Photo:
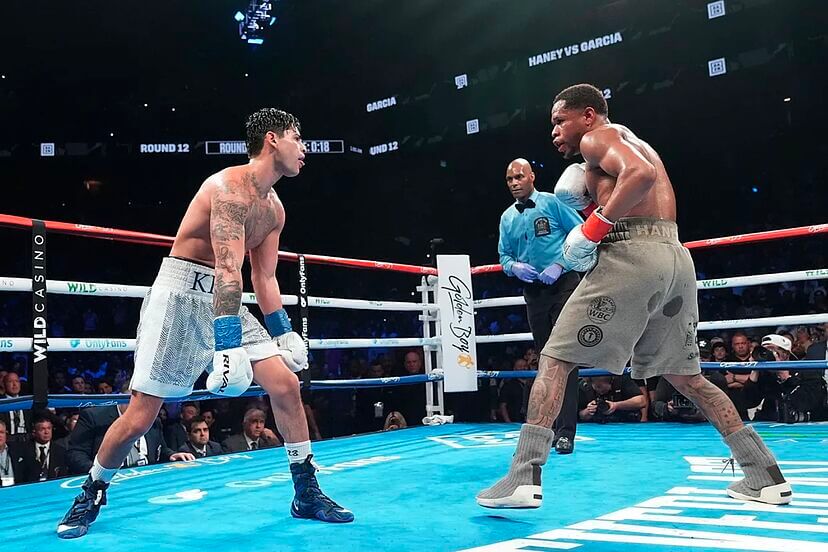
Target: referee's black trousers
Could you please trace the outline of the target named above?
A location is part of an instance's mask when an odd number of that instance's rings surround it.
[[[524,296],[527,306],[527,317],[538,355],[545,345],[561,311],[566,302],[581,280],[576,272],[567,272],[562,275],[556,283],[550,286],[539,282],[527,283],[524,289]],[[559,437],[568,437],[574,444],[578,414],[578,369],[570,371],[567,381],[563,404],[559,415],[553,425],[555,442]]]

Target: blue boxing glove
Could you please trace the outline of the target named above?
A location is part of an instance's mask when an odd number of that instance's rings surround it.
[[[308,368],[308,353],[305,342],[299,334],[293,331],[285,309],[279,309],[272,313],[265,315],[265,324],[270,334],[274,339],[279,350],[279,353],[286,365],[294,372],[299,372]]]
[[[247,353],[241,345],[242,341],[242,333],[241,320],[239,316],[230,315],[215,317],[214,324],[215,350],[213,360],[212,369],[207,378],[206,386],[207,390],[214,394],[229,397],[239,396],[249,388],[253,378],[252,366]]]
[[[538,280],[547,285],[553,285],[561,275],[564,268],[559,263],[554,263],[541,272],[538,276]]]
[[[529,283],[538,278],[538,272],[533,266],[527,263],[516,262],[512,264],[510,269],[515,276],[522,281]]]

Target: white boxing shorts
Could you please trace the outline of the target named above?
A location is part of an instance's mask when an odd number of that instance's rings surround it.
[[[212,291],[214,283],[214,269],[179,258],[167,257],[163,261],[158,274],[142,304],[137,335],[134,371],[130,386],[132,390],[163,398],[183,397],[191,394],[195,382],[204,371],[211,371],[214,348]],[[242,324],[242,344],[252,362],[279,355],[277,346],[268,333],[246,307],[242,306],[239,313]]]

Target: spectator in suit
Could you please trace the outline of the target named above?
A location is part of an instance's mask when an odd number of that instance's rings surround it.
[[[32,427],[31,424],[32,414],[30,410],[14,410],[8,412],[0,413],[0,420],[6,423],[7,431],[7,440],[12,443],[25,442],[29,440]],[[5,392],[4,396],[0,398],[14,398],[18,397],[21,389],[20,379],[17,373],[10,371],[4,377]]]
[[[243,433],[230,436],[222,443],[222,449],[226,452],[239,452],[274,447],[281,444],[273,432],[265,427],[265,415],[263,411],[255,408],[247,411],[244,416],[243,423]]]
[[[65,436],[54,440],[54,444],[68,451],[69,441],[69,436],[75,428],[80,412],[71,412],[65,416],[65,419],[63,423],[65,430]]]
[[[222,442],[228,437],[238,432],[240,427],[237,421],[239,418],[231,409],[231,405],[234,401],[228,399],[210,400],[209,405],[212,410],[214,422],[210,424],[211,436],[218,442]]]
[[[44,481],[48,479],[55,479],[66,475],[65,458],[65,449],[52,443],[53,425],[49,418],[39,418],[35,421],[32,433],[32,440],[25,444],[23,454],[24,461],[25,479],[31,482]]]
[[[110,425],[128,408],[127,403],[115,406],[88,408],[81,411],[77,424],[69,438],[69,448],[66,455],[66,461],[69,472],[73,474],[86,474],[92,466],[96,454]],[[186,461],[195,460],[191,453],[177,452],[170,449],[165,442],[160,422],[156,417],[155,423],[145,435],[136,441],[122,467],[131,467],[173,461]]]
[[[217,455],[222,453],[221,446],[217,443],[210,440],[210,432],[209,427],[205,419],[200,416],[195,416],[190,421],[188,431],[188,441],[179,448],[179,452],[185,452],[193,454],[196,458],[200,458]]]
[[[385,411],[389,413],[397,410],[404,418],[409,426],[422,425],[422,420],[426,414],[425,408],[426,386],[425,382],[416,384],[400,386],[382,390],[386,396],[384,400],[387,404]],[[404,369],[403,376],[419,375],[424,373],[424,365],[422,355],[419,350],[410,350],[404,356]]]
[[[11,443],[7,442],[7,427],[4,421],[0,420],[0,487],[7,487],[26,482],[26,473],[24,467],[24,458],[19,444]]]
[[[389,410],[400,411],[410,425],[414,425],[414,421],[409,419],[406,409],[402,406],[407,396],[404,391],[406,385],[394,390],[381,387],[372,387],[356,389],[355,407],[356,427],[358,433],[366,433],[382,430],[386,413],[386,403]],[[386,376],[381,360],[377,358],[371,364],[366,374],[366,378],[381,378]],[[425,401],[424,391],[421,400]]]
[[[165,431],[165,435],[166,441],[169,447],[174,450],[179,450],[188,440],[188,434],[187,429],[192,419],[199,415],[200,411],[198,405],[192,402],[182,404],[179,422],[168,425]]]

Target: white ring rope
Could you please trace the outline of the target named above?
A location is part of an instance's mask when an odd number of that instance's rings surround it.
[[[355,338],[351,339],[309,339],[310,350],[367,348],[382,347],[397,347],[401,348],[422,346],[435,347],[439,346],[439,338]],[[48,338],[48,352],[130,352],[135,350],[136,339],[106,338]],[[0,338],[0,352],[32,352],[32,338],[11,337],[13,338]]]
[[[745,319],[699,322],[697,330],[701,331],[710,330],[746,328],[769,326],[782,326],[806,324],[815,324],[828,322],[828,313],[820,314],[798,315]],[[523,342],[533,341],[532,333],[518,333],[495,335],[476,335],[476,343]]]
[[[828,278],[828,268],[716,279],[710,279],[697,281],[697,289],[718,289],[797,281],[815,280]],[[150,286],[54,280],[47,280],[47,292],[56,294],[98,296],[143,298]],[[421,312],[425,310],[436,310],[436,306],[409,302],[364,300],[320,297],[308,297],[309,306],[324,308],[344,308],[358,310],[399,311]],[[525,305],[525,299],[521,296],[474,300],[474,308],[488,308]],[[0,277],[0,291],[32,291],[32,279],[13,277]],[[294,295],[282,295],[283,304],[289,306],[298,304],[298,297]],[[252,304],[256,302],[254,293],[243,293],[243,303]]]
[[[47,292],[51,293],[68,295],[143,298],[150,288],[146,286],[54,280],[47,280]],[[385,301],[315,297],[310,296],[308,300],[309,306],[324,308],[344,308],[357,310],[400,311],[421,312],[426,309],[435,310],[437,306],[410,302]],[[12,277],[0,277],[0,291],[15,291],[32,292],[32,279]],[[298,304],[298,297],[294,295],[282,295],[283,305],[289,306]],[[255,293],[243,293],[242,302],[246,304],[252,304],[256,303]]]
[[[808,270],[737,277],[701,280],[697,281],[697,289],[719,289],[737,287],[742,287],[784,282],[828,279],[828,269],[814,269]],[[493,298],[474,301],[474,308],[488,308],[525,305],[525,299],[521,296]]]
[[[72,295],[143,298],[150,288],[146,286],[54,280],[47,280],[48,293]],[[794,281],[822,279],[828,277],[828,269],[810,270],[696,281],[698,289],[714,289]],[[327,308],[343,308],[361,310],[422,312],[426,310],[434,312],[438,310],[436,305],[408,302],[349,299],[318,297],[308,297],[308,306]],[[310,349],[317,349],[391,347],[440,346],[439,338],[369,338],[309,339]],[[786,325],[811,324],[828,322],[828,313],[818,314],[785,316],[702,322],[698,324],[698,331]],[[134,351],[136,339],[102,338],[48,338],[49,350],[55,352],[92,351]],[[484,299],[474,301],[474,308],[487,308],[525,305],[524,297],[519,296]],[[532,341],[531,332],[509,334],[476,336],[477,343],[522,342]],[[0,291],[32,292],[32,280],[27,278],[9,277],[0,277]],[[32,351],[32,338],[0,338],[0,351]],[[294,295],[283,295],[283,305],[298,305],[298,297]],[[244,303],[256,303],[254,293],[244,293],[242,299]]]
[[[383,347],[412,347],[421,346],[436,347],[440,345],[440,337],[429,338],[355,338],[333,339],[309,339],[310,349],[364,348]],[[809,324],[828,322],[828,313],[818,314],[785,316],[704,322],[698,324],[698,331],[723,329],[746,328],[769,326]],[[135,339],[104,338],[48,338],[49,350],[55,352],[90,351],[133,351],[135,347]],[[530,332],[497,335],[480,335],[476,337],[478,343],[520,342],[529,342],[533,340]],[[0,351],[32,351],[32,338],[0,338]]]

